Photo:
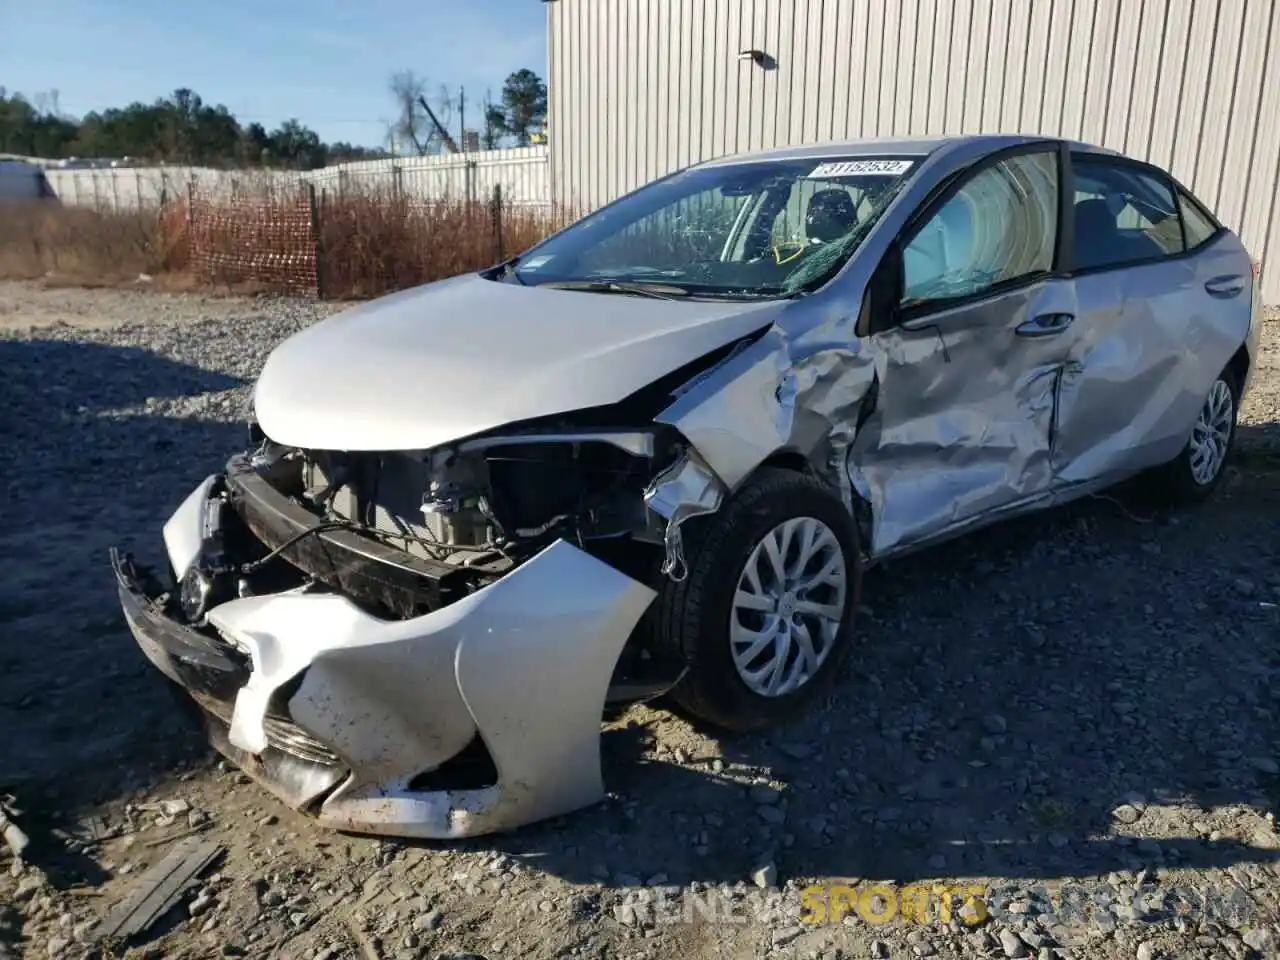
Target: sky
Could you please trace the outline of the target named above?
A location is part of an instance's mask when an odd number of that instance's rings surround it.
[[[468,128],[476,127],[486,89],[497,101],[503,80],[512,71],[526,67],[547,78],[545,4],[535,0],[195,0],[0,0],[0,86],[29,96],[56,90],[61,111],[75,116],[136,101],[150,102],[184,86],[196,91],[207,104],[223,104],[243,122],[259,121],[269,128],[296,117],[329,142],[344,141],[366,146],[382,145],[395,108],[387,87],[391,72],[408,69],[427,79],[432,100],[442,84],[466,88]]]

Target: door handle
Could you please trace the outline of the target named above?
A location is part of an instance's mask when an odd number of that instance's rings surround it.
[[[1204,285],[1206,292],[1217,298],[1231,298],[1240,294],[1245,286],[1245,277],[1238,275],[1224,275],[1209,279]]]
[[[1024,322],[1015,329],[1016,335],[1024,337],[1045,337],[1060,333],[1069,327],[1075,318],[1072,314],[1064,313],[1048,313],[1039,315]]]

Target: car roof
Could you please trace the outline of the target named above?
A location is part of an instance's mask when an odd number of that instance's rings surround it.
[[[748,162],[802,159],[818,159],[828,157],[884,156],[924,157],[949,151],[967,145],[976,145],[990,152],[1023,144],[1043,141],[1064,142],[1061,138],[1028,134],[979,134],[948,137],[914,137],[858,139],[767,149],[723,156],[697,165],[703,167],[725,166]],[[1115,151],[1091,144],[1075,141],[1066,141],[1074,151],[1118,155]]]

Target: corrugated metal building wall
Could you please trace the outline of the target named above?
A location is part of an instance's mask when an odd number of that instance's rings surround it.
[[[560,203],[589,209],[666,172],[710,157],[763,147],[857,137],[1027,131],[1094,142],[1166,166],[1235,229],[1263,264],[1264,298],[1280,303],[1280,0],[551,0],[547,3],[551,73],[549,125],[554,198]],[[738,57],[745,50],[758,48],[774,60],[766,68]]]

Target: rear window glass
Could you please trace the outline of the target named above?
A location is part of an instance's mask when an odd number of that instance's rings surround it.
[[[1166,180],[1140,168],[1104,160],[1077,161],[1075,165],[1075,265],[1083,269],[1118,265],[1178,254],[1184,251],[1181,224],[1172,188]]]

